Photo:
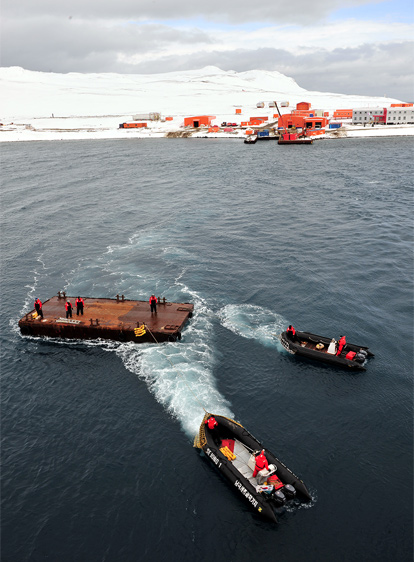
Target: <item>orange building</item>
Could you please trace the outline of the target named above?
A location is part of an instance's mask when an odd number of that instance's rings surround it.
[[[248,125],[248,126],[252,127],[255,126],[259,126],[268,121],[268,117],[267,116],[263,117],[258,117],[254,116],[256,117],[250,117],[250,119]]]
[[[325,117],[312,117],[295,113],[281,115],[278,120],[278,128],[291,129],[291,128],[313,130],[318,130],[325,129],[328,123],[329,119]]]
[[[353,111],[352,109],[338,109],[334,111],[333,116],[334,119],[352,119],[352,115]]]
[[[312,105],[308,102],[299,102],[298,104],[297,102],[296,109],[298,111],[306,111],[310,110],[311,106]]]
[[[413,107],[414,105],[414,103],[399,103],[397,104],[391,104],[390,108],[391,107]]]
[[[188,117],[184,118],[184,126],[186,127],[190,127],[197,128],[201,126],[211,126],[213,120],[217,118],[215,116],[203,115],[205,116]]]

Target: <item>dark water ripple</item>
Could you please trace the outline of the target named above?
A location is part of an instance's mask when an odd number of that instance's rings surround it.
[[[412,140],[404,138],[318,142],[310,147],[278,147],[266,142],[247,147],[240,142],[199,140],[38,142],[2,145],[1,248],[2,546],[1,561],[137,561],[250,560],[254,556],[291,561],[408,561],[412,559],[413,223]],[[172,300],[193,300],[197,312],[179,345],[144,348],[98,343],[40,341],[19,336],[16,322],[37,296],[45,299],[63,289],[75,294],[145,298],[154,290]],[[200,405],[235,416],[305,480],[315,499],[310,507],[286,511],[277,527],[260,520],[192,447],[192,438],[203,413]],[[354,374],[295,359],[282,351],[275,336],[288,322],[323,335],[346,333],[348,340],[369,345],[376,354],[366,372]]]

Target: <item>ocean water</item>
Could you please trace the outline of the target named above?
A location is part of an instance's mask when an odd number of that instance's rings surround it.
[[[405,562],[412,561],[413,487],[412,399],[413,394],[413,143],[411,138],[317,141],[312,146],[282,147],[266,141],[250,146],[237,141],[199,139],[9,143],[1,145],[1,270],[2,562],[22,562],[249,561],[255,557],[284,561]],[[20,337],[17,322],[39,296],[44,301],[62,289],[71,295],[147,299],[152,292],[174,301],[193,301],[196,310],[179,343],[143,346],[106,342],[66,342]],[[304,480],[314,498],[310,505],[282,512],[278,526],[260,519],[192,445],[205,410],[235,417]],[[349,372],[292,357],[281,348],[277,335],[290,323],[299,329],[367,345],[375,354],[364,372]]]

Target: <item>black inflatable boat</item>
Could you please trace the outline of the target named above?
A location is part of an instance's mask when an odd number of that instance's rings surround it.
[[[307,358],[325,362],[337,367],[347,368],[357,370],[366,370],[366,359],[375,355],[367,347],[346,343],[339,356],[337,354],[336,347],[331,346],[332,338],[320,336],[312,333],[297,331],[293,340],[285,331],[280,336],[281,343],[286,350],[292,354],[300,355]]]
[[[275,509],[282,506],[288,502],[309,502],[312,498],[305,485],[297,476],[269,451],[239,423],[227,417],[206,413],[194,441],[194,446],[203,450],[207,457],[221,473],[235,488],[251,506],[255,510],[266,518],[277,522]],[[263,449],[270,469],[253,476],[255,465],[255,455]],[[205,423],[213,415],[218,425],[213,430]]]

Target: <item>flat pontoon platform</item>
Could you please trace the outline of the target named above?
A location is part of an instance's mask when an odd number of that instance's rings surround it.
[[[90,340],[99,338],[124,342],[147,343],[154,343],[180,340],[182,330],[188,319],[192,317],[194,305],[190,303],[178,303],[168,302],[163,298],[158,297],[157,313],[151,313],[148,301],[129,300],[119,296],[115,299],[105,298],[84,298],[84,315],[76,315],[75,297],[67,297],[59,294],[43,302],[42,310],[44,318],[38,317],[34,309],[19,320],[19,328],[23,335],[70,339],[83,339]],[[73,308],[72,318],[66,319],[65,303],[68,299],[71,303]]]

